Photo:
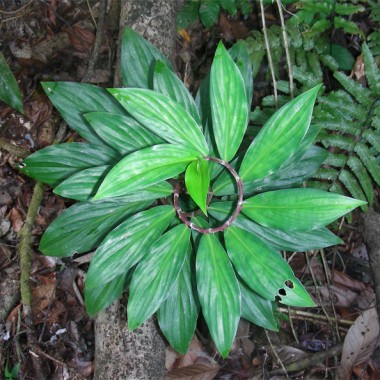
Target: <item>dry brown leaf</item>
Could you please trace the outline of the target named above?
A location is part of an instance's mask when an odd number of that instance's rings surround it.
[[[325,305],[331,304],[331,301],[333,301],[334,305],[338,307],[351,307],[357,303],[359,297],[358,293],[355,292],[346,287],[344,288],[337,286],[332,285],[328,287],[324,286],[318,288],[323,301]]]
[[[365,286],[363,282],[354,279],[345,273],[337,271],[334,271],[333,274],[333,278],[332,278],[334,285],[339,285],[342,287],[346,286],[352,290],[360,292],[364,290],[366,286]]]
[[[218,364],[205,364],[195,364],[185,367],[173,370],[167,373],[166,380],[175,380],[179,379],[184,380],[210,380],[214,379],[218,372],[220,368]]]
[[[339,371],[340,379],[345,380],[349,380],[352,369],[357,365],[366,361],[370,357],[377,346],[379,333],[379,324],[377,312],[375,308],[373,308],[365,311],[357,318],[353,326],[351,326],[347,333],[343,346],[342,356]]]

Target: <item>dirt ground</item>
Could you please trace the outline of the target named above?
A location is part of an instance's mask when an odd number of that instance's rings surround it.
[[[54,0],[46,1],[38,0],[29,2],[0,0],[0,48],[17,79],[24,97],[24,116],[4,103],[0,102],[0,261],[0,376],[5,379],[27,379],[44,378],[57,380],[73,378],[67,369],[74,371],[76,379],[91,379],[94,371],[94,338],[93,321],[86,313],[83,300],[84,280],[88,262],[87,256],[61,259],[43,256],[38,249],[39,239],[51,221],[72,203],[57,196],[46,185],[32,232],[32,260],[30,283],[32,306],[29,314],[25,315],[21,304],[19,250],[20,232],[25,222],[35,185],[32,180],[20,174],[15,165],[28,154],[59,141],[78,141],[78,136],[67,127],[42,90],[40,81],[82,81],[87,70],[95,38],[99,3],[94,1]],[[313,296],[327,306],[311,312],[305,309],[291,310],[283,306],[277,310],[281,323],[281,333],[273,333],[260,329],[245,321],[240,324],[236,341],[229,357],[223,360],[218,356],[201,320],[188,354],[180,356],[168,347],[166,365],[168,371],[177,370],[167,377],[173,379],[237,379],[260,378],[282,379],[289,378],[335,378],[340,363],[343,341],[352,339],[353,350],[359,350],[364,360],[353,368],[356,378],[373,379],[380,378],[379,363],[376,350],[378,329],[376,311],[364,314],[359,322],[372,333],[372,340],[364,340],[350,329],[362,311],[374,306],[375,296],[371,279],[367,252],[360,229],[360,213],[354,213],[352,221],[342,220],[332,228],[345,243],[328,249],[305,253],[285,254],[296,275],[301,278]],[[231,18],[223,12],[215,28],[206,29],[199,23],[177,36],[178,50],[176,61],[178,74],[192,91],[198,87],[200,79],[208,69],[219,38],[223,37],[228,44],[247,36],[252,28],[260,28],[258,15]],[[90,81],[101,86],[111,86],[118,32],[117,21],[111,8],[107,14],[105,34]],[[261,85],[254,98],[256,103],[271,90],[268,86]],[[292,362],[297,362],[298,366],[288,378],[281,370]],[[273,19],[268,8],[268,21]]]

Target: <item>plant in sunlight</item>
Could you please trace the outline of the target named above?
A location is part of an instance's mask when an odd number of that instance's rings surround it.
[[[48,228],[41,239],[40,250],[47,255],[64,257],[96,249],[88,271],[85,286],[85,301],[89,315],[95,315],[129,289],[127,312],[129,329],[133,330],[156,312],[161,330],[175,349],[184,354],[194,333],[200,309],[215,343],[223,358],[228,355],[241,316],[267,329],[278,330],[273,313],[274,301],[293,306],[311,307],[316,305],[280,254],[280,250],[302,251],[329,246],[341,241],[324,226],[365,202],[324,191],[297,187],[317,170],[327,153],[312,143],[319,130],[311,125],[312,111],[320,86],[310,89],[279,109],[262,128],[252,142],[245,136],[253,90],[252,72],[245,46],[237,43],[229,52],[220,42],[208,77],[204,80],[195,100],[172,70],[170,63],[158,50],[130,29],[125,29],[122,45],[122,75],[125,88],[103,89],[92,85],[62,82],[46,82],[42,84],[50,99],[66,121],[86,142],[72,142],[51,146],[34,153],[19,165],[23,173],[53,186],[56,194],[80,201],[63,212]]]

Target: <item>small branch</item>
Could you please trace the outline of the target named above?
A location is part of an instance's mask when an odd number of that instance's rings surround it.
[[[106,0],[101,0],[100,2],[99,11],[98,22],[96,34],[93,48],[92,52],[87,69],[82,79],[82,82],[87,82],[91,80],[94,75],[95,64],[98,58],[104,32],[105,21],[106,9]]]
[[[270,337],[267,330],[265,328],[264,331],[266,335],[268,341],[272,351],[281,367],[281,374],[285,374],[286,378],[289,379],[289,374],[288,376],[287,370],[284,365],[275,348],[272,344]]]
[[[25,150],[6,141],[1,138],[0,139],[0,148],[4,149],[5,150],[11,154],[19,158],[26,158],[29,154],[30,156],[30,152]]]
[[[278,108],[278,103],[277,84],[277,80],[276,82],[274,67],[271,53],[267,31],[265,17],[265,13],[264,9],[263,0],[260,0],[260,6],[262,21],[264,38],[265,46],[266,46],[268,62],[272,78],[274,95],[276,108]]]
[[[309,355],[303,359],[299,359],[294,362],[288,363],[285,365],[285,369],[279,368],[269,372],[269,375],[272,376],[284,374],[291,372],[296,372],[304,370],[312,366],[321,364],[326,357],[329,358],[340,355],[342,351],[342,345],[340,344],[333,347],[326,351],[322,351],[314,354]]]
[[[288,39],[285,25],[283,12],[282,9],[282,5],[281,0],[276,0],[279,13],[280,17],[282,32],[286,57],[288,70],[289,80],[289,89],[291,98],[293,99],[294,95],[293,73],[292,68],[291,60],[290,56]]]

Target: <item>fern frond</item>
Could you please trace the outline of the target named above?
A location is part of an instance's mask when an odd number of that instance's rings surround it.
[[[373,95],[378,96],[380,95],[380,72],[379,68],[376,63],[367,44],[363,43],[362,47],[363,61],[364,59],[366,77],[370,88],[373,93]]]
[[[350,193],[351,195],[357,199],[366,200],[366,197],[363,192],[358,181],[357,180],[348,170],[342,170],[339,176],[339,179],[341,182]]]
[[[380,165],[378,161],[376,159],[370,152],[367,146],[361,143],[360,143],[355,146],[355,151],[367,169],[370,173],[375,182],[380,186]]]
[[[355,156],[351,156],[347,162],[348,167],[350,168],[355,175],[359,181],[361,187],[364,191],[366,197],[358,198],[366,201],[367,199],[371,206],[373,201],[374,196],[374,192],[371,178],[362,162],[359,158]],[[353,194],[355,193],[350,193]]]

